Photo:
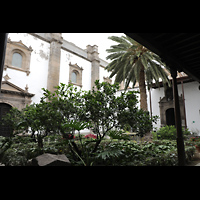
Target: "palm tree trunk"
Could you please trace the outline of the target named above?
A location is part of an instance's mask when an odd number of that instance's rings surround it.
[[[147,105],[147,96],[146,92],[145,79],[144,67],[145,66],[141,65],[140,74],[139,81],[140,97],[140,108],[146,111],[148,110]]]

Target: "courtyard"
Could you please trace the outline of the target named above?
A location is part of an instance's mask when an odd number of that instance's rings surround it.
[[[198,138],[190,139],[196,136],[193,131],[187,130],[186,115],[184,109],[184,93],[181,103],[180,101],[177,76],[177,72],[185,72],[191,78],[198,83],[200,79],[199,66],[200,62],[196,52],[199,48],[200,38],[198,33],[127,33],[130,37],[125,39],[134,43],[132,51],[139,50],[128,62],[133,63],[132,67],[139,66],[141,80],[139,82],[140,96],[140,110],[136,105],[138,101],[134,92],[130,91],[126,94],[122,92],[119,97],[114,97],[113,93],[116,89],[109,85],[110,79],[114,72],[106,77],[100,76],[108,83],[102,81],[96,85],[98,91],[92,90],[94,83],[98,78],[106,64],[98,56],[98,49],[96,45],[88,45],[85,51],[62,39],[61,34],[41,34],[42,42],[35,38],[36,34],[24,35],[26,46],[20,39],[19,42],[9,40],[6,62],[4,67],[5,48],[7,40],[6,34],[1,34],[1,81],[4,69],[8,73],[3,76],[4,80],[1,85],[1,104],[11,105],[12,114],[7,116],[6,120],[1,120],[7,128],[6,133],[11,132],[7,136],[1,138],[1,162],[7,166],[28,165],[30,158],[50,152],[56,155],[65,152],[72,165],[119,165],[146,166],[160,166],[167,165],[171,166],[191,164],[190,161],[197,162],[199,142]],[[155,67],[154,58],[161,63],[165,62],[170,69],[173,87],[174,107],[168,107],[162,112],[161,127],[155,131],[153,125],[158,118],[147,111],[147,98],[145,88],[145,79],[144,72]],[[45,70],[41,73],[37,73],[37,77],[48,77],[44,92],[45,96],[41,97],[28,92],[29,86],[20,80],[27,80],[32,91],[39,91],[32,84],[36,68],[32,61],[40,63],[42,61]],[[71,46],[70,52],[81,55],[85,67],[83,73],[87,73],[90,68],[91,78],[86,85],[82,85],[82,67],[69,61],[72,55],[68,54],[67,60],[62,60],[62,55],[66,55],[65,51]],[[86,86],[90,89],[83,95],[76,89],[76,93],[59,93],[59,89],[63,90],[66,84],[71,83],[71,79],[73,84],[81,88]],[[194,108],[195,119],[187,117],[193,123],[189,126],[198,126],[199,112],[198,104],[196,105],[190,103]],[[124,132],[134,131],[140,137],[140,141],[125,137]],[[59,85],[59,66],[66,73],[61,73],[62,80],[66,83],[57,87],[57,93],[53,95],[55,85]],[[32,38],[32,45],[38,44],[42,50],[37,52],[35,45],[33,55],[34,59],[29,58],[33,49],[29,44],[28,38]],[[130,45],[123,38],[112,37],[114,40],[125,42],[123,47]],[[91,133],[85,137],[79,132],[88,129]],[[56,53],[48,57],[49,49],[53,50],[56,45]],[[131,80],[135,82],[133,77],[127,76],[126,88]],[[118,82],[123,81],[122,73],[118,73]],[[122,62],[115,68],[122,70]],[[169,130],[165,124],[170,125],[176,125]],[[32,96],[37,101],[30,105]],[[109,71],[116,64],[116,60],[110,66]],[[130,38],[133,38],[144,46],[139,45]],[[110,55],[111,59],[116,59],[116,54]],[[21,79],[16,74],[29,77]],[[128,51],[123,58],[128,58],[130,47]],[[151,68],[146,62],[150,57]],[[68,64],[69,73],[63,68]],[[146,47],[156,54],[148,53]],[[1,108],[1,117],[6,110]],[[98,88],[104,87],[103,94]],[[117,52],[119,46],[113,46]],[[47,50],[45,57],[43,49]],[[130,71],[122,72],[128,75]],[[143,54],[147,57],[140,59]],[[61,98],[57,101],[57,94]],[[168,130],[166,134],[162,128]],[[25,62],[25,56],[29,59]],[[64,75],[68,74],[67,80]],[[54,72],[55,64],[57,70]]]

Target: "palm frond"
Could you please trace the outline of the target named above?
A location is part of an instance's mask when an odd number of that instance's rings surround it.
[[[106,51],[111,54],[106,58],[113,61],[105,68],[111,72],[110,78],[116,74],[115,81],[120,83],[125,80],[125,89],[127,89],[131,81],[135,84],[136,81],[140,82],[139,81],[141,65],[143,65],[145,72],[145,76],[148,87],[150,87],[153,82],[158,84],[160,79],[162,79],[163,83],[170,83],[168,78],[167,71],[163,68],[167,66],[162,61],[160,57],[135,41],[131,38],[127,36],[118,37],[116,36],[112,36],[108,38],[118,43],[117,45],[113,45],[108,49]]]
[[[122,38],[129,42],[133,45],[137,46],[141,44],[138,43],[130,37],[126,35],[127,36],[122,36]]]
[[[118,62],[118,60],[116,59],[114,60],[110,63],[107,65],[105,69],[109,71],[109,72],[113,70]]]
[[[129,71],[126,77],[127,77],[126,80],[125,86],[125,90],[127,89],[131,81],[132,82],[133,82],[135,86],[136,81],[139,81],[139,77],[140,73],[141,63],[140,59],[132,65],[131,66],[131,70],[129,70]]]
[[[116,36],[111,36],[107,38],[109,39],[116,42],[121,44],[125,44],[130,45],[130,43],[128,43],[126,38],[123,37],[125,36],[120,37]]]
[[[117,59],[125,54],[122,52],[115,52],[117,53],[113,53],[107,56],[106,59],[111,59],[112,60]]]
[[[145,55],[142,55],[141,57],[141,61],[145,69],[148,69],[148,60]]]
[[[121,48],[123,47],[118,47],[117,45],[113,45],[112,44],[111,49],[107,49],[106,52],[110,53],[119,52],[124,52],[125,54],[126,50],[126,49]]]

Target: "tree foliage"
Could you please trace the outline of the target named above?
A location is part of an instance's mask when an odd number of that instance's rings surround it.
[[[159,84],[159,79],[161,79],[165,85],[167,83],[170,85],[168,78],[168,74],[166,69],[163,68],[167,66],[162,62],[160,57],[143,46],[131,38],[127,36],[118,37],[116,36],[112,36],[108,38],[118,43],[117,45],[112,45],[110,49],[107,49],[107,52],[111,54],[107,56],[107,59],[110,59],[111,61],[106,68],[107,70],[111,72],[110,77],[111,78],[116,74],[115,82],[121,83],[123,80],[125,83],[125,90],[129,87],[130,82],[132,82],[134,87],[137,81],[139,84],[141,99],[141,108],[147,111],[147,101],[145,80],[149,90],[153,83]]]
[[[66,141],[74,155],[83,161],[82,156],[87,154],[87,158],[97,151],[98,147],[105,136],[109,135],[109,131],[114,130],[118,131],[121,130],[131,129],[142,136],[152,129],[152,123],[156,118],[151,119],[148,112],[138,109],[137,104],[137,92],[133,91],[123,92],[117,97],[116,93],[119,88],[118,84],[111,85],[110,83],[105,82],[101,83],[97,80],[95,83],[96,89],[93,88],[91,91],[85,91],[79,90],[71,84],[67,85],[61,83],[53,93],[43,88],[43,96],[39,104],[32,104],[21,111],[14,109],[10,112],[15,112],[13,119],[9,113],[3,124],[12,124],[12,127],[15,133],[13,136],[20,133],[25,133],[25,130],[29,132],[34,140],[38,143],[38,148],[43,149],[43,138],[49,135],[58,134],[62,136]],[[96,135],[96,139],[93,139],[88,142],[83,144],[80,131],[86,129],[86,128],[91,130]],[[78,134],[81,145],[79,149],[74,139],[75,134]],[[86,147],[90,143],[94,144],[93,145],[92,151],[89,153]],[[17,117],[17,123],[14,117]]]
[[[107,70],[112,72],[110,78],[116,75],[115,82],[119,82],[126,81],[125,88],[127,89],[131,81],[135,86],[136,81],[139,82],[139,78],[141,66],[143,65],[145,70],[145,74],[146,82],[149,87],[154,81],[158,84],[160,78],[165,83],[170,83],[168,79],[168,75],[164,69],[167,66],[162,62],[160,57],[143,46],[131,38],[127,36],[123,36],[119,37],[115,36],[111,36],[110,39],[118,43],[117,45],[112,45],[110,49],[106,49],[109,54],[106,59],[111,59],[112,62],[106,67]]]

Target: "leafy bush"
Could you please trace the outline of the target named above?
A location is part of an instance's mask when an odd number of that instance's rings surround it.
[[[128,166],[126,165],[137,166],[173,166],[178,165],[178,159],[176,147],[176,141],[166,141],[166,140],[151,142],[146,142],[142,144],[139,144],[132,141],[114,140],[116,141],[108,142],[106,146],[105,144],[98,150],[93,162],[94,165],[115,165],[119,166],[123,165]],[[186,160],[189,162],[194,154],[195,148],[190,146],[186,146],[185,153],[186,151]]]
[[[157,138],[160,139],[166,139],[175,140],[176,138],[176,130],[175,126],[170,126],[166,125],[166,126],[160,128],[157,132]]]
[[[1,138],[1,141],[3,141],[7,140],[7,142],[5,146],[1,148],[2,153],[1,156],[1,162],[9,166],[23,166],[27,164],[28,159],[32,158],[38,155],[40,155],[40,149],[38,149],[37,145],[30,137],[14,136],[16,137],[8,138]]]
[[[28,160],[37,156],[43,153],[61,154],[65,154],[70,161],[72,165],[90,165],[129,166],[174,166],[178,164],[176,145],[176,141],[170,140],[157,140],[153,142],[149,142],[137,143],[133,141],[113,139],[111,140],[103,139],[96,152],[92,154],[90,153],[93,149],[95,145],[95,139],[82,137],[81,141],[77,139],[77,134],[75,139],[70,139],[75,142],[78,148],[84,150],[82,153],[80,158],[72,151],[70,146],[66,144],[70,141],[66,139],[59,135],[50,135],[44,138],[44,145],[42,149],[38,148],[37,143],[32,140],[32,138],[23,136],[15,136],[9,144],[9,146],[7,142],[4,146],[6,150],[2,155],[3,155],[0,161],[4,164],[8,166],[23,166],[27,165]],[[189,161],[194,154],[195,148],[191,141],[186,141],[185,144],[186,160]],[[0,137],[0,145],[3,144],[6,138]]]
[[[44,143],[45,137],[56,134],[61,136],[66,140],[65,143],[70,149],[75,160],[77,159],[86,165],[89,161],[89,157],[93,157],[93,155],[98,149],[101,142],[109,132],[109,131],[130,128],[142,136],[152,129],[152,122],[155,122],[156,118],[154,117],[151,119],[148,112],[138,109],[137,104],[137,96],[135,91],[122,92],[120,96],[116,96],[116,93],[119,88],[119,84],[112,85],[106,82],[100,83],[98,79],[95,83],[95,87],[90,91],[85,91],[79,90],[71,84],[67,85],[61,83],[57,86],[55,91],[51,92],[43,88],[43,96],[41,99],[40,103],[27,106],[21,111],[14,109],[10,110],[13,115],[8,114],[3,123],[11,126],[14,131],[13,138],[20,133],[24,133],[28,131],[35,142],[37,142],[40,152],[44,152]],[[86,128],[92,130],[94,135],[93,140],[85,141],[80,135],[80,131]],[[74,140],[74,136],[78,131],[78,137]],[[76,140],[79,140],[80,145],[78,146]],[[85,158],[88,162],[84,161]]]
[[[130,140],[130,137],[128,135],[124,134],[123,135],[124,131],[122,130],[113,130],[115,129],[111,130],[108,132],[108,136],[112,139],[116,139],[123,140],[121,139],[126,140]]]
[[[167,125],[161,128],[157,131],[157,138],[162,140],[163,139],[176,140],[177,136],[177,134],[175,126],[169,126]],[[184,130],[182,127],[182,130],[184,138],[186,138],[186,136],[190,134],[189,130],[188,129]]]

